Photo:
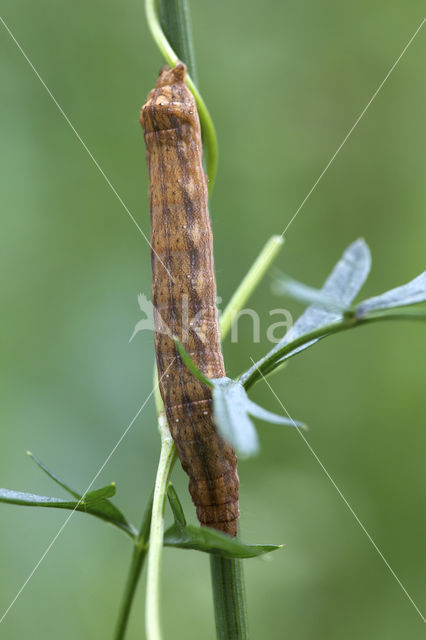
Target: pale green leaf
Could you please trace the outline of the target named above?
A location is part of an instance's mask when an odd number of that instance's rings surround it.
[[[306,334],[339,321],[343,316],[343,312],[326,308],[323,303],[315,303],[308,307],[278,344],[241,376],[240,381],[247,387],[260,378],[263,370],[270,372],[282,362],[317,342],[318,338],[307,342],[291,351],[291,343],[301,338]],[[367,245],[363,239],[358,239],[347,248],[329,276],[321,290],[321,295],[339,302],[343,309],[348,309],[368,276],[371,266],[371,255]],[[282,357],[281,352],[285,347],[286,355]]]
[[[247,544],[242,541],[238,538],[232,538],[226,534],[207,527],[202,527],[191,525],[187,525],[179,499],[171,483],[168,488],[168,496],[175,518],[175,522],[164,534],[164,545],[177,548],[196,550],[212,554],[219,555],[226,558],[249,558],[258,556],[282,548],[283,545]]]
[[[399,287],[395,288],[375,297],[369,298],[361,302],[356,308],[355,315],[358,318],[362,318],[367,314],[373,312],[377,312],[399,307],[403,307],[426,302],[426,270],[424,272],[408,283]]]

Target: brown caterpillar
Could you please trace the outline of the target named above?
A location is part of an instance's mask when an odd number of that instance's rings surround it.
[[[225,376],[216,305],[216,287],[213,259],[213,242],[208,207],[207,181],[203,170],[201,132],[195,100],[185,83],[186,67],[180,62],[174,69],[164,67],[141,112],[141,123],[145,133],[146,152],[150,186],[152,290],[155,324],[154,338],[160,387],[168,422],[183,468],[189,476],[189,488],[200,523],[236,536],[239,513],[237,462],[235,452],[216,432],[213,420],[211,392],[209,388],[194,377],[181,360],[171,336],[178,336],[195,363],[206,376],[214,378]]]

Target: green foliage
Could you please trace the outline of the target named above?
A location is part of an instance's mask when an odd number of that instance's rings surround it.
[[[206,553],[218,555],[224,558],[252,558],[280,549],[284,545],[275,545],[247,544],[237,538],[232,538],[224,533],[219,532],[211,528],[189,525],[186,522],[182,507],[177,495],[172,485],[169,484],[167,492],[169,502],[173,512],[174,518],[174,524],[164,533],[164,545],[185,549],[191,549],[206,552]]]
[[[218,146],[216,133],[213,122],[207,107],[192,77],[187,74],[187,84],[194,96],[197,106],[201,127],[207,172],[209,180],[209,193],[211,193],[213,188],[216,176],[218,160]],[[145,10],[148,24],[153,38],[166,63],[174,67],[180,58],[169,42],[169,34],[164,32],[160,19],[156,0],[145,0]],[[189,38],[191,33],[189,25],[184,27],[182,21],[176,21],[173,25],[173,37],[175,42],[179,40],[181,42]],[[178,13],[186,18],[189,17],[188,9],[183,6],[184,0],[176,0],[176,2],[182,4],[182,9],[178,9]],[[192,44],[187,46],[188,51],[192,49]],[[166,29],[169,25],[164,23]],[[182,53],[184,48],[182,43]]]
[[[311,304],[279,343],[237,380],[225,377],[218,379],[208,379],[195,365],[181,343],[176,339],[177,347],[184,363],[198,379],[212,388],[215,423],[219,432],[235,449],[241,457],[249,457],[259,450],[258,437],[250,416],[273,423],[290,426],[305,427],[302,423],[271,413],[250,400],[246,392],[254,383],[284,365],[285,361],[329,335],[373,321],[392,318],[391,309],[400,308],[395,317],[426,319],[426,313],[402,308],[411,305],[426,302],[426,271],[405,285],[364,301],[356,305],[351,304],[368,276],[371,266],[371,256],[369,248],[363,239],[358,239],[347,248],[320,290],[315,289],[286,276],[275,282],[274,290]]]
[[[391,318],[389,310],[426,302],[426,271],[405,285],[364,301],[356,305],[351,305],[368,276],[371,266],[371,253],[364,240],[358,239],[347,248],[320,290],[314,289],[286,276],[275,282],[274,289],[301,301],[311,303],[281,341],[237,380],[225,377],[218,379],[208,379],[196,366],[180,342],[175,339],[179,353],[184,363],[199,380],[212,388],[215,423],[219,432],[235,449],[241,457],[249,457],[259,450],[258,437],[250,416],[273,423],[290,426],[305,427],[302,423],[271,413],[250,400],[246,392],[254,383],[282,366],[287,360],[329,335],[358,326],[362,323]],[[426,318],[423,312],[413,314],[412,310],[400,310],[397,317],[416,318]]]
[[[87,513],[91,513],[91,507],[100,501],[115,495],[115,486],[111,484],[102,488],[86,494],[85,498],[78,501],[71,501],[53,497],[49,497],[23,492],[11,490],[3,488],[0,489],[0,501],[11,504],[26,506],[35,506],[60,508],[76,510],[82,511]]]
[[[285,295],[294,299],[302,303],[317,304],[332,310],[343,311],[347,308],[338,299],[326,294],[320,289],[316,289],[298,281],[286,274],[280,274],[273,283],[272,288],[273,293],[280,295]]]
[[[321,289],[314,289],[287,277],[275,283],[274,288],[300,301],[312,303],[277,345],[239,378],[246,389],[282,365],[285,361],[329,335],[367,323],[383,319],[401,318],[412,319],[426,319],[426,315],[423,311],[415,312],[402,308],[408,305],[420,304],[426,301],[426,271],[405,285],[364,301],[356,305],[351,304],[364,283],[370,271],[371,259],[369,248],[361,238],[351,244],[346,250]],[[398,312],[392,314],[390,310],[399,308]]]
[[[87,513],[106,521],[124,531],[133,538],[135,531],[133,528],[126,520],[123,515],[108,499],[115,495],[115,485],[113,483],[102,488],[89,492],[78,500],[72,501],[54,497],[50,497],[0,488],[0,502],[24,506],[58,508]]]
[[[314,301],[299,318],[279,343],[239,378],[246,388],[250,387],[254,382],[273,370],[277,366],[285,360],[315,343],[317,339],[304,339],[312,332],[336,322],[340,321],[343,317],[342,313],[335,308],[331,309]],[[365,281],[370,271],[371,261],[370,252],[364,240],[360,239],[353,243],[347,248],[327,279],[319,293],[327,300],[331,299],[342,308],[347,308],[355,297]]]
[[[355,317],[362,318],[373,312],[375,313],[422,303],[426,301],[426,271],[425,271],[407,284],[401,286],[388,291],[380,295],[365,300],[358,305],[354,311]]]
[[[191,21],[188,0],[158,0],[158,12],[162,29],[167,36],[169,43],[179,59],[187,65],[188,72],[197,85],[197,79],[193,41],[191,30]]]
[[[40,469],[44,472],[57,484],[63,488],[69,493],[76,498],[79,499],[81,498],[81,495],[73,489],[50,470],[45,465],[40,459],[31,452],[27,450],[27,454],[37,465]]]
[[[213,380],[213,400],[215,423],[219,432],[235,449],[240,457],[248,457],[256,453],[259,449],[259,445],[256,430],[249,416],[253,416],[270,423],[288,426],[304,427],[302,423],[293,421],[288,418],[278,415],[266,410],[250,400],[241,382],[226,377]]]
[[[176,336],[174,339],[177,349],[182,360],[187,367],[195,377],[199,379],[203,383],[205,384],[212,389],[214,385],[214,381],[210,379],[201,372],[192,360],[184,347]]]
[[[232,445],[240,457],[250,457],[259,451],[259,444],[256,430],[249,416],[274,424],[304,428],[303,423],[294,421],[288,418],[272,413],[250,400],[242,384],[238,381],[225,377],[214,379],[207,378],[196,366],[179,340],[175,337],[175,342],[180,355],[184,363],[193,374],[197,378],[212,389],[214,416],[216,428],[223,438]]]
[[[338,311],[349,317],[354,316],[358,319],[370,316],[393,309],[426,303],[426,271],[421,274],[406,284],[365,300],[355,305],[344,305],[339,299],[327,294],[323,289],[316,289],[308,286],[292,278],[285,273],[275,279],[272,289],[275,293],[285,295],[301,302],[312,304],[325,309]],[[423,316],[425,312],[421,310],[407,315],[415,316],[416,315]]]
[[[204,378],[203,382],[212,387],[215,398],[215,415],[224,436],[236,442],[239,451],[253,452],[258,438],[248,415],[287,425],[287,419],[274,415],[250,401],[245,391],[255,382],[285,366],[286,360],[328,335],[372,321],[399,318],[426,319],[425,310],[404,307],[426,301],[425,273],[408,284],[353,306],[352,301],[362,283],[363,275],[369,268],[369,255],[364,242],[360,241],[348,249],[350,260],[342,259],[344,265],[338,266],[320,291],[286,277],[278,286],[279,291],[312,305],[300,318],[293,329],[278,346],[257,363],[236,382],[227,378],[213,381]],[[73,501],[2,489],[0,489],[0,501],[13,504],[69,509],[91,514],[119,528],[135,539],[135,548],[139,545],[138,565],[134,570],[139,577],[148,543],[151,508],[150,502],[139,535],[135,538],[135,530],[109,499],[115,495],[115,484],[81,495],[46,468],[44,464],[33,455],[29,454],[39,467],[55,482],[73,496]],[[169,489],[169,498],[175,518],[173,526],[166,532],[165,544],[181,548],[203,550],[222,562],[223,558],[254,557],[254,548],[263,553],[279,548],[272,545],[248,545],[211,530],[188,526],[177,496]],[[189,66],[190,74],[194,73],[194,68],[177,35],[171,47],[158,24],[155,8],[156,2],[147,1],[147,10],[152,19],[150,25],[166,60],[173,65],[177,53]],[[209,114],[190,77],[188,82],[197,99],[207,152],[208,171],[212,182],[216,171],[217,151],[214,129]],[[160,6],[177,7],[187,7],[186,0],[161,0]],[[184,360],[193,373],[202,379],[202,373],[197,370],[190,358],[183,355]],[[162,25],[170,40],[170,33],[173,29],[170,20],[166,21],[162,15]],[[233,577],[222,568],[220,575],[232,584]],[[183,15],[178,32],[187,27],[188,16]],[[229,602],[235,595],[231,589],[227,596]],[[252,221],[253,238],[257,232]],[[347,294],[352,300],[342,300]],[[227,563],[228,568],[238,565]],[[245,161],[241,152],[240,162]]]
[[[24,506],[58,508],[87,513],[107,522],[123,531],[132,538],[137,534],[136,529],[130,524],[122,513],[109,499],[115,495],[116,491],[115,482],[101,488],[82,494],[78,493],[51,471],[31,452],[26,452],[46,474],[60,486],[73,496],[77,500],[69,500],[53,497],[41,496],[36,494],[11,490],[3,488],[0,489],[0,502]]]

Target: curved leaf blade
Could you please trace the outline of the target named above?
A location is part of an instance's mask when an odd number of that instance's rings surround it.
[[[170,505],[174,516],[175,524],[182,527],[186,527],[186,521],[182,505],[172,484],[173,483],[169,483],[167,490],[167,494]]]
[[[167,491],[168,499],[174,515],[174,524],[168,528],[164,535],[163,541],[164,545],[177,548],[197,550],[208,553],[220,555],[227,558],[249,558],[258,556],[282,548],[283,545],[274,545],[248,544],[237,538],[233,538],[222,532],[206,527],[187,525],[182,506],[172,483],[169,483]]]
[[[371,267],[371,254],[368,246],[363,239],[358,239],[347,248],[327,279],[319,292],[325,296],[330,297],[341,304],[343,309],[348,308],[368,277]],[[326,326],[342,318],[342,313],[338,311],[324,308],[324,304],[315,303],[309,306],[296,322],[277,347],[281,347],[305,334],[322,326]],[[312,341],[294,351],[298,352],[312,345],[316,341]]]
[[[295,427],[299,428],[306,429],[306,425],[301,422],[293,420],[287,417],[276,414],[265,409],[259,405],[247,398],[246,403],[247,410],[252,416],[264,421],[274,424]]]
[[[52,507],[56,508],[75,509],[78,503],[79,502],[52,497],[43,496],[35,494],[11,490],[3,488],[0,488],[0,502],[24,506]]]
[[[43,471],[55,482],[73,496],[78,499],[81,498],[81,494],[80,494],[75,491],[55,474],[47,468],[47,466],[36,456],[31,452],[27,449],[26,453],[37,465]]]
[[[340,303],[344,309],[348,308],[366,280],[371,269],[371,255],[368,246],[363,239],[358,239],[347,248],[327,279],[320,291],[322,295]],[[268,374],[279,364],[303,350],[316,343],[317,339],[308,342],[290,351],[282,358],[279,351],[304,335],[338,321],[343,318],[343,313],[334,309],[328,309],[322,304],[315,303],[309,306],[279,343],[240,377],[240,381],[245,385],[249,379],[253,382],[261,377],[262,366],[268,362]]]
[[[212,380],[205,376],[195,364],[183,345],[175,335],[173,338],[180,356],[183,362],[193,375],[197,378],[208,387],[212,388],[213,384]]]
[[[122,513],[107,499],[115,495],[116,491],[115,484],[111,483],[105,487],[89,492],[83,497],[78,500],[69,500],[58,498],[0,488],[0,502],[23,506],[54,508],[65,509],[87,513],[106,521],[116,526],[124,531],[133,538],[135,534],[135,530],[133,526],[129,524]]]
[[[227,442],[233,446],[238,454],[242,457],[248,457],[254,455],[259,449],[259,444],[256,430],[248,415],[246,402],[247,398],[246,392],[240,383],[228,378],[214,379],[213,396],[213,408],[216,427],[219,433]]]
[[[249,416],[253,416],[270,423],[305,428],[304,424],[300,422],[295,422],[287,417],[278,415],[267,410],[250,400],[245,389],[240,382],[227,378],[213,379],[213,408],[216,427],[221,436],[234,447],[239,457],[248,457],[255,454],[259,449],[258,436],[254,425]]]
[[[74,501],[52,497],[43,496],[36,494],[11,490],[3,488],[0,489],[0,502],[4,502],[26,506],[42,506],[60,508],[81,510],[86,512],[99,502],[115,495],[116,491],[115,484],[111,483],[105,487],[88,493],[83,497],[78,500]]]
[[[266,421],[287,426],[305,427],[301,422],[294,423],[291,419],[271,413],[253,402],[248,398],[247,393],[240,381],[236,381],[227,377],[208,379],[198,369],[180,342],[175,337],[175,342],[184,363],[193,374],[212,388],[214,422],[218,433],[234,448],[240,457],[249,457],[257,453],[259,449],[259,443],[256,428],[248,415],[252,415]]]
[[[317,289],[309,286],[292,278],[286,274],[282,274],[273,281],[272,290],[276,295],[285,295],[301,303],[314,304],[339,311],[345,310],[345,306],[340,301],[333,297],[324,293],[321,289]]]
[[[195,550],[218,555],[227,558],[253,558],[274,551],[283,547],[283,545],[253,544],[248,544],[236,538],[232,538],[226,534],[207,527],[198,527],[191,525],[187,525],[183,528],[178,528],[175,524],[165,532],[164,539],[164,545],[177,548]]]
[[[404,285],[397,287],[377,296],[369,298],[361,302],[357,307],[355,313],[356,318],[360,319],[370,312],[377,312],[399,307],[403,307],[426,302],[426,270],[423,273]]]

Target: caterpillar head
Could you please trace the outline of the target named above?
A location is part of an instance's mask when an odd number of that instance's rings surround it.
[[[162,68],[155,87],[149,94],[146,102],[141,111],[140,120],[145,134],[156,131],[176,129],[185,124],[199,127],[198,113],[194,99],[186,84],[186,66],[180,62],[173,68],[166,66]]]

